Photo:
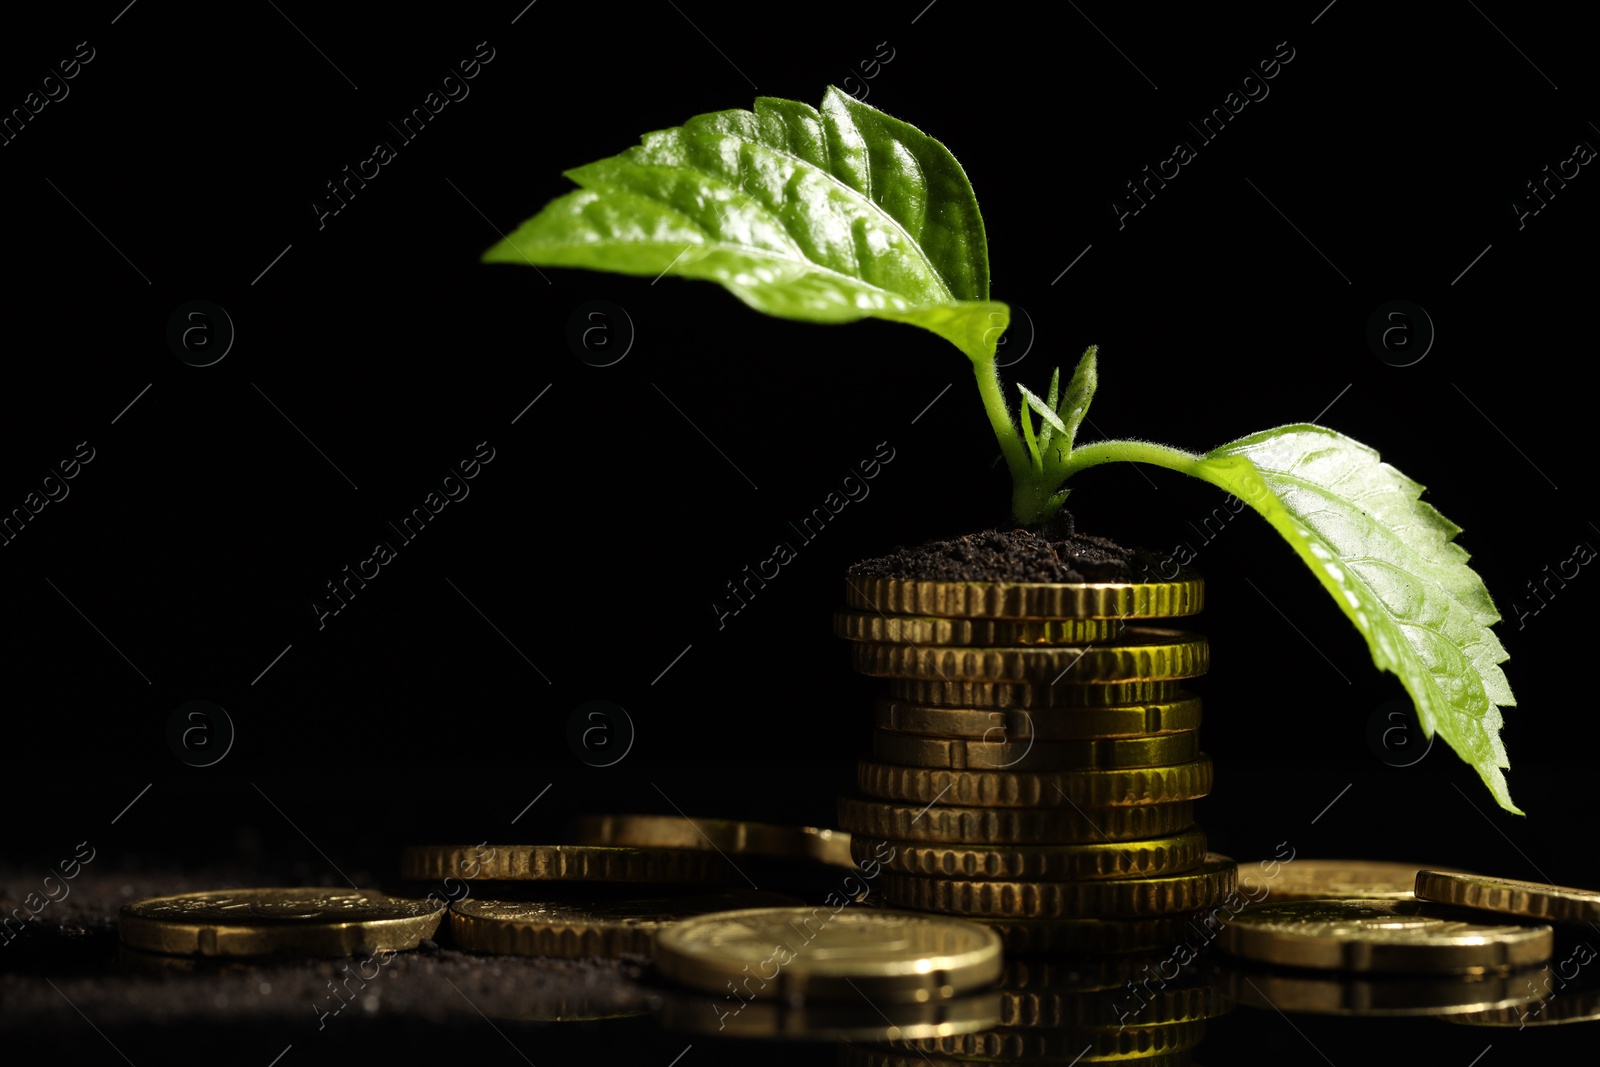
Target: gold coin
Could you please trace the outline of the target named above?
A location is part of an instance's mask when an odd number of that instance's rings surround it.
[[[1329,900],[1271,903],[1245,909],[1222,928],[1219,946],[1230,954],[1264,963],[1324,970],[1459,974],[1536,965],[1549,957],[1553,940],[1550,926],[1480,925],[1443,917],[1420,901]]]
[[[793,906],[802,902],[794,898],[770,892],[738,891],[718,894],[631,900],[568,900],[502,901],[471,898],[455,902],[450,909],[451,932],[458,946],[469,951],[494,954],[565,958],[637,956],[651,957],[659,931],[684,918],[708,913],[758,907]]]
[[[1182,700],[1111,707],[1037,710],[1015,707],[1000,709],[943,707],[896,700],[879,700],[876,705],[876,726],[903,733],[946,738],[963,738],[1018,745],[1032,739],[1047,741],[1099,738],[1145,737],[1188,732],[1198,729],[1201,719],[1201,699],[1190,696]]]
[[[1288,860],[1262,860],[1259,866],[1264,873],[1269,864],[1277,866],[1277,874],[1261,879],[1268,889],[1261,902],[1295,900],[1350,899],[1360,898],[1406,900],[1415,899],[1413,889],[1418,871],[1425,869],[1444,870],[1449,868],[1427,868],[1423,865],[1383,861],[1296,858]]]
[[[656,964],[663,974],[683,984],[729,996],[729,1008],[745,1000],[859,998],[900,1003],[943,999],[991,985],[1001,972],[1000,937],[985,927],[954,918],[842,906],[837,910],[825,906],[734,911],[688,919],[661,932],[656,945]]]
[[[704,849],[730,854],[757,855],[809,861],[852,867],[849,835],[841,831],[809,827],[795,827],[731,820],[648,814],[629,815],[590,815],[578,819],[575,829],[576,845]]]
[[[988,1029],[999,1023],[999,994],[987,991],[920,1003],[892,1003],[870,1004],[860,1001],[787,1003],[782,1001],[732,1001],[710,995],[690,997],[680,996],[665,998],[657,1017],[661,1025],[668,1029],[728,1038],[821,1041],[886,1041],[892,1039],[933,1038]]]
[[[1148,1056],[1192,1048],[1199,1044],[1205,1033],[1205,1022],[1199,1020],[1153,1024],[1138,1024],[1116,1027],[1053,1030],[1037,1029],[996,1029],[975,1033],[888,1042],[893,1046],[927,1054],[964,1058],[1011,1061],[1044,1059],[1067,1060],[1076,1056],[1083,1061],[1141,1059]]]
[[[1013,741],[990,741],[929,737],[877,728],[873,736],[873,754],[881,760],[906,766],[957,769],[1024,771],[1028,770],[1107,769],[1168,766],[1194,761],[1199,753],[1197,732],[1178,733],[1149,738],[1091,739],[1040,741],[1028,735]]]
[[[1414,887],[1415,895],[1421,899],[1497,913],[1560,923],[1594,923],[1600,920],[1600,892],[1528,881],[1496,878],[1430,869],[1418,872]]]
[[[1004,682],[1077,685],[1128,682],[1185,680],[1203,675],[1208,668],[1209,648],[1205,637],[1181,631],[1131,627],[1116,643],[1025,648],[983,648],[866,644],[852,645],[854,668],[867,676],[918,679],[948,682]]]
[[[1208,909],[1236,891],[1237,867],[1228,857],[1210,853],[1203,864],[1189,871],[1149,877],[1073,882],[1022,881],[969,881],[884,873],[883,890],[892,905],[964,916],[1003,918],[1055,919],[1088,917],[1105,918],[1142,918]]]
[[[607,847],[580,845],[484,845],[476,846],[413,846],[402,850],[401,877],[421,881],[460,876],[471,865],[478,879],[593,882],[712,883],[726,880],[733,875],[727,859],[715,852],[684,849]]]
[[[1528,970],[1499,974],[1438,975],[1412,974],[1376,975],[1295,973],[1287,971],[1248,971],[1229,967],[1222,972],[1228,994],[1236,1002],[1259,1008],[1303,1013],[1354,1016],[1442,1016],[1500,1010],[1514,1016],[1534,996],[1526,990]],[[1468,1021],[1470,1014],[1451,1021]]]
[[[984,709],[1038,708],[1073,709],[1174,701],[1186,695],[1179,681],[1151,682],[1120,682],[1082,685],[1062,683],[1050,685],[992,682],[937,681],[896,678],[889,682],[890,696],[897,700],[934,706]]]
[[[403,899],[366,891],[308,887],[239,889],[150,898],[122,905],[118,925],[120,941],[133,949],[178,955],[253,956],[276,954],[331,957],[352,955],[360,951],[404,951],[433,936],[446,910],[443,901]]]
[[[1033,772],[957,770],[905,767],[860,760],[856,783],[869,796],[905,802],[973,807],[1075,807],[1097,808],[1199,799],[1210,793],[1213,771],[1210,758],[1202,754],[1197,761],[1166,767],[1084,771]]]
[[[839,801],[839,822],[855,834],[894,841],[987,844],[996,845],[1125,841],[1173,834],[1194,825],[1192,801],[1132,805],[1099,809],[1055,809],[922,806],[843,796]]]
[[[1126,625],[1119,620],[1091,619],[1017,620],[970,619],[839,611],[834,616],[835,635],[848,640],[875,643],[996,647],[1085,644],[1115,639]]]
[[[1185,570],[1172,582],[1127,583],[946,582],[854,577],[847,578],[846,600],[851,608],[906,615],[925,615],[954,618],[1027,619],[1150,619],[1192,615],[1202,610],[1204,582],[1196,573]]]
[[[1197,826],[1178,834],[1145,840],[1080,844],[1008,845],[920,845],[899,841],[876,842],[859,836],[853,846],[859,859],[879,856],[893,848],[881,865],[890,871],[941,878],[1003,880],[1087,880],[1157,875],[1192,869],[1206,857],[1207,839]]]

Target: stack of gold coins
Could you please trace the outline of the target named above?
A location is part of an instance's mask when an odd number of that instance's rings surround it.
[[[1193,822],[1193,802],[1211,789],[1212,766],[1197,744],[1201,702],[1182,685],[1206,671],[1209,650],[1204,637],[1160,625],[1201,610],[1204,583],[1186,571],[1170,582],[1055,584],[850,578],[846,609],[836,615],[836,632],[851,642],[858,671],[889,680],[890,694],[877,702],[873,757],[858,766],[859,795],[841,799],[840,820],[864,869],[881,864],[883,896],[893,906],[967,916],[993,925],[1013,952],[1116,952],[1171,947],[1192,915],[1215,907],[1236,889],[1234,862],[1208,853],[1205,835]]]

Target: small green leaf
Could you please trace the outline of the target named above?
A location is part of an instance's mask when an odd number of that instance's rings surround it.
[[[1097,346],[1090,346],[1080,359],[1057,409],[1066,428],[1060,446],[1069,455],[1074,445],[1076,432],[1085,416],[1097,387]]]
[[[1052,427],[1058,432],[1065,433],[1066,427],[1060,418],[1044,400],[1019,383],[1017,387],[1022,394],[1026,405],[1038,413],[1041,419]]]
[[[1027,448],[1031,456],[1033,468],[1036,472],[1043,472],[1043,459],[1033,426],[1029,410],[1029,406],[1026,396],[1019,406],[1019,419],[1022,425]]]
[[[1010,316],[1005,304],[990,301],[986,240],[981,216],[967,176],[946,147],[913,127],[830,87],[820,112],[799,102],[760,97],[753,112],[735,110],[698,115],[679,127],[650,133],[632,150],[566,172],[582,189],[557,199],[484,255],[486,261],[576,267],[655,277],[670,274],[719,282],[752,308],[775,316],[817,322],[843,322],[872,317],[912,323],[945,337],[974,360],[991,359]]]
[[[1489,626],[1501,619],[1480,577],[1467,565],[1468,553],[1452,541],[1460,529],[1419,498],[1424,488],[1378,458],[1376,451],[1334,431],[1303,423],[1265,431],[1234,441],[1198,458],[1189,472],[1233,493],[1260,512],[1290,543],[1365,638],[1376,665],[1397,675],[1412,698],[1425,736],[1437,730],[1464,760],[1474,766],[1502,808],[1521,814],[1512,802],[1501,770],[1510,766],[1502,740],[1500,707],[1516,704],[1500,665],[1509,656]]]
[[[1049,388],[1045,401],[1046,405],[1051,411],[1055,411],[1059,396],[1059,384],[1060,370],[1057,366],[1053,371]],[[1055,431],[1053,426],[1047,422],[1041,429],[1039,440],[1039,445],[1041,452],[1047,451],[1052,437]]]

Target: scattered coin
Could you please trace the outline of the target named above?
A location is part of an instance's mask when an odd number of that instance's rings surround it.
[[[656,943],[656,963],[663,974],[687,986],[727,995],[728,1010],[747,1000],[865,999],[899,1003],[944,999],[991,985],[1001,972],[1000,937],[981,925],[953,918],[900,911],[818,907],[735,911],[687,919],[661,932]]]
[[[1245,909],[1221,930],[1219,946],[1228,953],[1257,962],[1316,969],[1362,972],[1463,974],[1536,965],[1550,956],[1553,940],[1550,926],[1482,925],[1445,917],[1421,901],[1328,900],[1269,903]]]
[[[404,951],[433,936],[445,912],[445,903],[435,900],[410,900],[367,891],[307,887],[228,890],[143,899],[122,906],[117,929],[122,944],[144,951],[182,955],[227,956],[257,956],[277,954],[329,957],[352,955],[359,951]]]
[[[809,860],[848,867],[852,866],[849,833],[829,829],[784,826],[736,820],[646,814],[642,815],[588,815],[577,820],[575,831],[577,845],[704,849],[730,854],[760,855],[786,859]]]
[[[1383,861],[1296,858],[1286,861],[1261,861],[1276,864],[1277,874],[1260,880],[1267,890],[1260,903],[1293,900],[1351,899],[1357,898],[1407,900],[1416,899],[1413,890],[1417,873],[1423,869],[1452,870],[1448,868],[1428,868],[1424,865]]]
[[[1430,869],[1418,872],[1414,887],[1415,895],[1421,899],[1498,913],[1559,923],[1594,923],[1600,920],[1600,892],[1520,880],[1492,878],[1471,874]]]
[[[630,900],[575,900],[503,901],[471,898],[455,902],[450,908],[450,929],[458,946],[472,952],[512,955],[569,958],[595,957],[614,958],[624,955],[651,957],[658,932],[683,918],[715,912],[760,907],[796,906],[803,902],[781,894],[755,891],[739,891],[718,894]]]
[[[401,877],[421,881],[458,877],[465,864],[476,864],[476,877],[485,880],[522,880],[590,882],[714,883],[734,877],[727,860],[713,851],[660,848],[631,848],[578,845],[500,845],[492,846],[413,846],[402,851]]]

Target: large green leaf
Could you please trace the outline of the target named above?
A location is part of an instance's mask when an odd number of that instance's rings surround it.
[[[1452,540],[1461,529],[1419,498],[1423,487],[1380,459],[1376,451],[1332,430],[1302,423],[1249,435],[1198,458],[1188,471],[1222,488],[1254,507],[1285,537],[1364,636],[1376,665],[1397,675],[1413,699],[1423,731],[1430,738],[1436,729],[1460,756],[1474,766],[1502,808],[1521,814],[1511,801],[1502,770],[1510,765],[1499,733],[1503,721],[1498,707],[1516,704],[1500,665],[1509,656],[1488,626],[1501,620],[1480,577],[1467,565],[1468,553]]]
[[[736,110],[698,115],[679,127],[647,134],[634,149],[566,172],[582,189],[557,199],[484,255],[486,261],[589,268],[645,276],[673,275],[717,281],[759,312],[814,322],[847,322],[870,316],[915,324],[945,337],[975,360],[990,359],[1009,316],[1006,305],[990,301],[986,238],[975,196],[962,168],[941,142],[831,87],[820,111],[794,101],[760,97],[753,112]]]

